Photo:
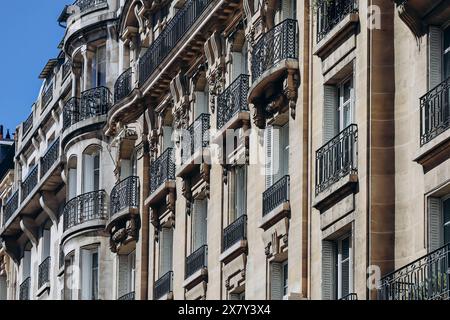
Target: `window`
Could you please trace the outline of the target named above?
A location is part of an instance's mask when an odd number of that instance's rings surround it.
[[[161,277],[170,271],[172,271],[173,263],[173,228],[162,228],[160,233],[159,248],[160,255],[159,272],[159,277]]]
[[[196,199],[193,204],[192,221],[192,228],[191,226],[192,234],[192,246],[191,251],[194,252],[201,248],[203,246],[207,244],[207,209],[208,203],[206,199]]]
[[[24,254],[22,260],[22,282],[31,276],[31,252],[32,246],[30,242],[29,241],[25,247],[25,249]]]
[[[45,224],[45,228],[43,229],[41,243],[42,247],[41,248],[41,262],[42,262],[47,258],[50,256],[51,236],[51,230],[50,232],[51,225],[51,221],[49,221]]]
[[[231,172],[231,182],[229,191],[230,205],[230,223],[236,220],[242,216],[247,214],[247,166],[243,165],[244,166],[236,166]]]
[[[447,197],[439,198],[431,197],[428,199],[429,225],[428,229],[429,237],[429,250],[430,252],[440,248],[444,245],[450,243],[450,195],[445,196]]]
[[[122,297],[127,294],[131,293],[135,291],[135,269],[136,271],[135,264],[135,251],[127,255],[119,255],[118,258],[119,262],[118,275],[118,298]]]
[[[275,183],[285,176],[289,174],[289,123],[282,126],[271,126],[267,127],[264,133],[265,134],[266,166],[266,189],[270,188]]]
[[[5,275],[1,275],[0,278],[0,301],[8,300],[7,299],[7,282],[6,277]]]
[[[205,114],[209,113],[209,106],[208,102],[209,98],[209,90],[204,90],[206,91],[196,91],[195,94],[195,101],[194,116],[194,120],[196,120],[201,114]]]
[[[247,300],[245,298],[245,291],[241,292],[243,293],[231,293],[229,296],[229,300],[239,301],[243,301]]]
[[[271,296],[271,300],[286,300],[288,296],[288,261],[282,262],[271,262],[271,290],[270,292]]]
[[[346,296],[352,292],[351,287],[352,280],[351,263],[351,240],[350,236],[347,236],[337,241],[337,271],[337,298],[339,299]]]
[[[234,52],[230,53],[232,54],[232,58],[231,71],[230,70],[231,75],[229,83],[230,84],[236,80],[240,75],[244,74],[248,74],[248,44],[246,41],[242,47],[241,51]]]
[[[70,200],[76,197],[77,195],[77,184],[78,186],[77,179],[77,159],[76,157],[72,157],[69,159],[68,166],[68,200]]]
[[[338,132],[340,132],[346,128],[353,123],[353,78],[349,78],[341,83],[338,90],[339,92],[339,101],[337,113],[337,117],[339,125]]]
[[[278,2],[279,6],[275,16],[275,24],[281,23],[283,21],[287,19],[295,19],[296,17],[296,0],[284,0]]]
[[[103,46],[98,47],[95,54],[95,58],[93,60],[93,64],[92,68],[93,72],[92,82],[94,87],[106,86],[106,45],[101,45]]]
[[[83,175],[83,192],[87,193],[100,190],[100,152],[98,148],[94,147],[90,147],[83,155],[84,170]]]
[[[173,127],[169,126],[164,126],[163,129],[163,152],[167,150],[168,148],[172,148],[174,147],[174,143],[172,138],[173,132]]]
[[[81,291],[83,300],[98,300],[98,289],[99,269],[98,248],[94,248],[90,249],[81,249],[81,264],[82,262],[81,271],[82,289]]]
[[[75,258],[73,253],[67,257],[65,261],[64,282],[65,287],[64,290],[64,299],[67,300],[73,300],[73,294],[77,287],[76,285],[75,268]]]

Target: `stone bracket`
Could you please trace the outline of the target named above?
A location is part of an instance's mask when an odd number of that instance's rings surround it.
[[[49,217],[52,221],[54,225],[58,226],[58,205],[55,196],[50,193],[51,192],[43,191],[40,195],[39,201],[40,205],[44,211]]]
[[[38,244],[38,228],[32,218],[22,217],[20,222],[20,226],[22,230],[24,233],[33,244],[33,245],[37,246]]]

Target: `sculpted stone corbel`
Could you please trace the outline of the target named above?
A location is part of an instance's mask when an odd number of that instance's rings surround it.
[[[31,242],[36,246],[38,245],[38,228],[35,223],[33,219],[26,217],[22,217],[20,221],[20,225],[21,229]]]
[[[210,96],[210,105],[212,113],[215,113],[216,101],[217,96],[223,92],[225,84],[225,78],[224,74],[225,70],[225,59],[223,51],[222,38],[218,31],[214,31],[210,38],[206,41],[204,46],[204,50],[208,63],[208,69],[206,74],[206,78],[207,78]]]
[[[54,195],[47,191],[42,191],[40,195],[39,201],[40,205],[44,211],[49,217],[52,221],[54,225],[58,226],[58,204]]]

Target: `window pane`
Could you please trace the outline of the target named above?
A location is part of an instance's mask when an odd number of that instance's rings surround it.
[[[443,204],[443,213],[444,233],[444,244],[446,244],[450,242],[450,199],[447,199]]]
[[[283,266],[283,296],[286,296],[288,293],[288,263],[285,263]]]
[[[98,253],[96,252],[95,251],[92,255],[92,300],[97,300],[98,298]]]

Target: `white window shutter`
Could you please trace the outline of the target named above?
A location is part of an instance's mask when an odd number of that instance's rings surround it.
[[[429,251],[433,251],[439,248],[443,245],[443,221],[442,204],[441,199],[437,198],[429,197],[428,202],[428,213],[429,211],[428,218],[429,222],[428,229],[429,237],[428,235],[429,247]]]
[[[283,154],[282,137],[283,131],[282,127],[276,126],[272,130],[272,158],[271,163],[272,169],[271,167],[272,175],[272,185],[282,178],[283,172]]]
[[[442,68],[443,60],[443,32],[439,27],[435,26],[430,26],[429,29],[429,89],[433,88],[442,82],[442,74],[443,66]]]
[[[333,300],[335,296],[335,244],[330,241],[322,241],[322,300]]]
[[[272,168],[273,164],[272,165],[273,160],[272,139],[273,131],[273,127],[268,125],[264,131],[265,151],[265,171],[266,189],[273,185],[273,178],[272,174],[273,174]]]
[[[323,124],[323,142],[324,144],[331,140],[335,136],[337,135],[337,106],[338,102],[337,89],[335,86],[325,85],[324,88],[324,101]]]
[[[271,265],[271,300],[283,300],[283,287],[282,270],[282,266],[280,263],[272,262]]]
[[[118,299],[129,292],[127,292],[128,288],[128,272],[129,274],[128,265],[128,256],[124,255],[118,255],[118,268],[119,266],[118,275]]]

